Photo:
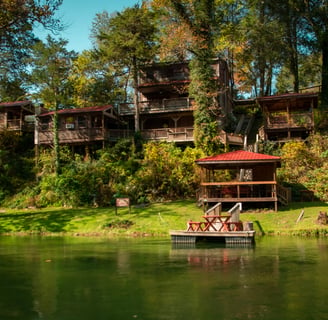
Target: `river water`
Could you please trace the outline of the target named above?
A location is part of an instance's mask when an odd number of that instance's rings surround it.
[[[0,319],[37,319],[56,320],[141,319],[146,320],[167,319],[224,320],[241,319],[292,320],[328,319],[327,291],[328,287],[328,239],[268,237],[258,238],[255,246],[242,248],[211,244],[198,244],[194,247],[173,247],[168,239],[120,239],[48,237],[9,237],[0,237]]]

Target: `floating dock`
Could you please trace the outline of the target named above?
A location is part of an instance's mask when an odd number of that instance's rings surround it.
[[[248,230],[246,231],[232,231],[222,232],[212,231],[214,232],[208,231],[170,231],[171,239],[173,243],[195,243],[203,240],[212,241],[223,242],[227,244],[254,244],[255,230]]]

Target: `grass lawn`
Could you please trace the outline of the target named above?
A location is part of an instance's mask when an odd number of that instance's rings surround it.
[[[130,213],[128,208],[118,208],[117,215],[115,213],[115,208],[75,208],[71,209],[65,208],[29,209],[21,210],[4,209],[0,210],[0,234],[43,234],[107,236],[168,236],[169,230],[186,230],[187,220],[202,221],[203,209],[196,206],[195,201],[187,200],[174,202],[156,203],[146,206],[132,207]],[[282,208],[277,212],[268,211],[248,212],[242,213],[240,217],[243,222],[252,221],[257,234],[304,234],[308,235],[320,233],[328,235],[328,226],[321,226],[315,222],[320,211],[328,211],[328,204],[324,203],[310,202],[312,203],[293,203],[288,207]],[[296,222],[303,209],[304,215],[300,222]]]

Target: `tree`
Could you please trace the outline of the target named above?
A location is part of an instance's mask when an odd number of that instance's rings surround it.
[[[246,12],[240,25],[244,33],[244,47],[237,57],[239,65],[247,81],[253,88],[255,96],[262,96],[271,95],[273,91],[273,86],[274,72],[280,65],[283,59],[281,52],[284,47],[282,40],[282,28],[280,23],[270,13],[270,9],[268,5],[269,1],[254,0],[247,0],[245,4],[246,6]]]
[[[145,6],[140,7],[136,5],[110,17],[106,11],[97,15],[92,27],[92,36],[95,40],[95,45],[100,54],[107,58],[109,63],[114,64],[119,72],[123,71],[127,74],[132,77],[132,86],[134,93],[135,119],[135,130],[140,131],[139,116],[139,106],[137,90],[138,84],[138,79],[139,65],[153,60],[157,49],[156,40],[156,23],[154,13]]]
[[[48,35],[46,44],[40,41],[33,47],[33,54],[29,59],[31,71],[30,77],[30,81],[35,92],[33,95],[35,99],[41,101],[46,107],[55,111],[54,116],[54,138],[55,164],[56,172],[59,173],[59,152],[58,129],[58,118],[57,111],[61,106],[70,104],[70,94],[71,88],[70,83],[68,80],[72,65],[72,61],[76,58],[76,53],[73,51],[69,51],[64,47],[67,45],[67,41],[62,39],[56,40]]]
[[[33,33],[33,27],[40,25],[50,30],[61,30],[62,27],[59,19],[52,17],[61,4],[63,0],[42,0],[38,1],[28,0],[5,0],[0,2],[0,80],[5,79],[12,83],[17,83],[17,79],[21,79],[21,73],[25,66],[23,61],[29,54],[31,44],[35,43],[36,39]],[[21,85],[18,89],[17,98],[21,93]],[[14,96],[11,92],[10,96]]]
[[[294,0],[297,9],[302,13],[307,21],[314,36],[316,41],[312,43],[312,48],[320,51],[322,56],[321,82],[321,105],[326,108],[328,108],[328,10],[327,1],[315,0],[305,0],[307,1]]]
[[[122,77],[117,77],[115,69],[103,56],[99,55],[93,50],[86,50],[81,53],[73,63],[72,71],[69,79],[73,88],[73,104],[79,107],[84,107],[98,105],[103,105],[117,101],[125,101],[124,94],[125,94],[124,87],[125,86]]]
[[[318,87],[321,81],[321,56],[317,53],[318,54],[305,55],[301,55],[298,59],[298,68],[299,88],[305,88]],[[277,77],[276,82],[276,88],[278,93],[282,93],[289,92],[295,90],[295,78],[287,66],[282,66]]]
[[[187,24],[176,18],[176,14],[174,9],[170,4],[170,0],[152,0],[150,4],[153,9],[158,13],[159,27],[159,57],[161,61],[182,61],[187,60],[190,56],[190,52],[189,50],[192,44],[192,34],[190,29]]]
[[[213,60],[216,56],[215,47],[215,40],[218,32],[217,27],[220,23],[220,11],[216,11],[215,0],[187,1],[169,0],[170,4],[181,22],[187,25],[192,35],[192,42],[188,49],[192,54],[192,59],[190,63],[191,77],[191,83],[189,89],[189,94],[195,99],[194,124],[194,134],[196,146],[203,149],[208,154],[217,152],[221,144],[217,138],[219,126],[219,120],[222,115],[218,100],[219,89],[218,84],[214,79]]]

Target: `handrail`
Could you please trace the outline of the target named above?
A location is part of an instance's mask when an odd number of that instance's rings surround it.
[[[284,204],[287,205],[291,200],[291,192],[289,188],[286,188],[281,185],[277,184],[277,196],[279,200],[280,201]]]
[[[275,185],[278,183],[275,181],[240,181],[236,182],[202,182],[201,185],[204,186],[225,186],[225,185],[229,186],[248,185],[259,185],[263,184],[270,185]]]
[[[239,216],[240,212],[242,209],[242,203],[239,202],[235,204],[228,212],[230,215],[231,213],[231,222],[239,222]]]
[[[206,217],[208,214],[209,216],[211,212],[214,212],[215,215],[220,215],[222,208],[222,203],[220,202],[218,203],[206,211],[205,213]]]

